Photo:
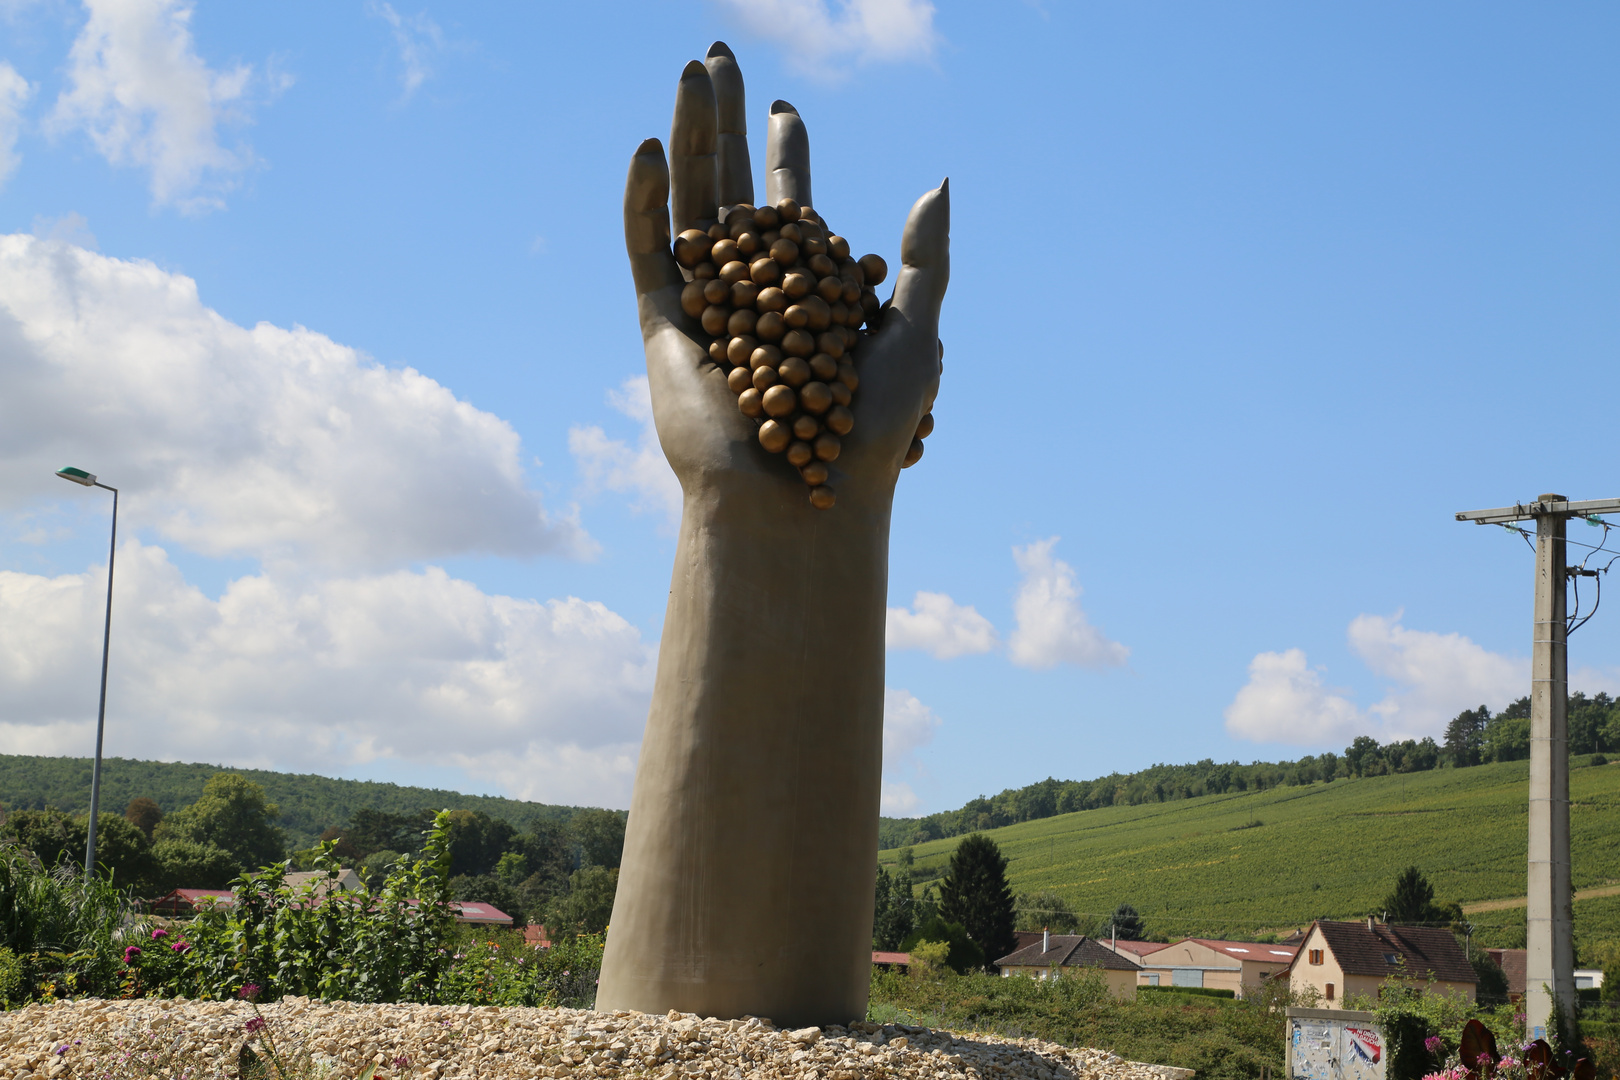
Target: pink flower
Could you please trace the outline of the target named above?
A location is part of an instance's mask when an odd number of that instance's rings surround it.
[[[245,1025],[245,1031],[249,1034],[253,1034],[263,1029],[266,1025],[266,1021],[261,1017],[255,1016],[247,1021]]]
[[[409,1056],[402,1054],[393,1059],[393,1063],[396,1068],[404,1068],[409,1066],[410,1062]]]
[[[184,953],[192,948],[191,943],[181,940],[170,945],[171,950],[177,953]]]
[[[1439,1036],[1435,1035],[1425,1039],[1425,1048],[1431,1053],[1435,1053],[1439,1052],[1443,1045],[1443,1041]]]
[[[247,984],[240,990],[239,995],[242,999],[250,1001],[254,1000],[260,992],[261,988],[256,984]]]
[[[131,945],[124,950],[124,961],[127,965],[133,963],[133,958],[141,954],[142,950],[140,947]]]
[[[151,936],[153,940],[157,940],[167,936],[169,932],[165,929],[159,928],[153,930]]]

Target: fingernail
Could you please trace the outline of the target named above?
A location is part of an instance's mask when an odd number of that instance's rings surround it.
[[[721,41],[715,41],[710,47],[706,55],[710,58],[718,56],[723,56],[731,58],[735,61],[735,56],[733,52],[725,42]]]
[[[643,154],[656,153],[662,155],[663,151],[661,141],[657,138],[648,138],[641,143],[636,152],[636,157]]]
[[[949,191],[949,179],[947,176],[942,182],[939,188],[940,192],[948,195]]]
[[[798,115],[796,108],[786,101],[778,99],[772,103],[770,110],[770,114],[787,113]]]
[[[684,81],[700,77],[704,78],[708,78],[708,72],[706,67],[702,61],[696,60],[692,60],[685,67],[682,73],[681,80]]]

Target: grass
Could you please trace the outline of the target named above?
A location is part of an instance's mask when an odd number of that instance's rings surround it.
[[[1423,869],[1440,900],[1467,902],[1524,896],[1526,887],[1527,763],[1516,762],[1193,798],[1174,802],[1100,808],[989,830],[1009,860],[1009,878],[1014,891],[1054,890],[1078,912],[1102,914],[1127,901],[1144,915],[1149,931],[1170,936],[1246,937],[1303,926],[1318,917],[1358,918],[1376,910],[1398,871],[1411,864]],[[1610,884],[1620,862],[1620,772],[1620,763],[1571,770],[1573,878],[1576,889]],[[1576,904],[1577,940],[1620,939],[1620,898],[1601,897]],[[1523,930],[1523,908],[1481,912],[1474,919],[1481,941]],[[916,846],[913,854],[922,877],[941,873],[959,837]],[[880,862],[893,868],[898,852],[881,852]]]

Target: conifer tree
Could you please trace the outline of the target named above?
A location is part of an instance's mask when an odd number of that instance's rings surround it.
[[[947,873],[941,884],[940,914],[947,921],[961,924],[972,941],[982,949],[989,964],[1013,951],[1016,940],[1014,936],[1014,901],[1004,873],[1008,862],[992,839],[975,832],[961,842],[952,856]]]

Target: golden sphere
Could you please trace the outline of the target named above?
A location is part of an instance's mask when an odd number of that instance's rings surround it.
[[[828,412],[825,417],[827,428],[835,434],[841,436],[848,435],[854,425],[854,418],[852,412],[846,407],[842,405],[835,405]]]
[[[816,340],[808,331],[801,329],[793,329],[784,335],[781,346],[784,352],[792,356],[807,357],[815,351]],[[708,318],[707,310],[704,319]]]
[[[809,294],[815,286],[817,279],[805,271],[796,269],[787,273],[783,278],[781,287],[790,299],[796,300]]]
[[[768,256],[763,256],[753,260],[749,268],[749,274],[752,281],[760,286],[773,285],[779,281],[781,274],[780,265]]]
[[[738,405],[740,410],[744,415],[756,418],[763,414],[762,396],[759,391],[750,387],[744,390],[738,397]]]
[[[917,439],[925,439],[933,432],[935,423],[931,411],[922,417],[919,423],[915,434]]]
[[[716,336],[726,333],[729,319],[732,313],[729,307],[718,305],[711,305],[702,312],[701,320],[703,329],[710,334]]]
[[[717,242],[728,238],[729,232],[724,224],[717,222],[710,225],[706,231],[706,235],[713,241]]]
[[[726,357],[728,361],[734,365],[747,366],[752,353],[758,346],[758,342],[752,337],[744,335],[733,337],[727,345]]]
[[[777,286],[767,286],[761,289],[756,299],[755,306],[761,313],[770,312],[783,312],[789,304],[785,293]]]
[[[824,276],[828,273],[836,273],[836,264],[827,255],[828,246],[826,239],[807,233],[806,238],[801,245],[807,262],[818,277]],[[821,269],[822,264],[830,268],[826,270]],[[818,264],[818,259],[823,261]]]
[[[786,457],[789,463],[797,468],[805,465],[814,459],[814,454],[810,444],[803,441],[795,441],[788,446]]]
[[[812,371],[816,377],[824,382],[831,382],[835,380],[838,373],[838,365],[836,359],[825,353],[816,353],[810,358],[809,363]]]
[[[793,439],[787,427],[773,419],[766,421],[760,428],[758,434],[759,442],[764,448],[773,453],[782,453]]]
[[[745,308],[737,308],[729,315],[726,329],[732,336],[752,334],[758,319],[757,313],[751,309]]]
[[[845,340],[843,334],[829,331],[818,335],[815,341],[817,348],[835,359],[841,358],[845,350]],[[736,312],[731,316],[730,324],[733,333],[746,332],[735,329],[738,324],[738,316],[743,315],[753,316],[752,312],[744,309]]]
[[[773,311],[767,311],[759,316],[755,326],[755,334],[764,341],[778,341],[787,332],[788,328],[781,313]]]
[[[785,223],[779,227],[779,238],[787,239],[797,244],[802,240],[803,234],[799,225],[792,223]]]
[[[722,267],[731,262],[738,260],[741,256],[740,250],[734,241],[730,239],[723,239],[715,244],[710,253],[710,258],[717,266]]]
[[[865,276],[865,285],[874,287],[885,280],[887,273],[887,265],[880,255],[868,254],[860,258],[859,263]]]
[[[708,256],[713,244],[706,232],[696,229],[689,229],[681,232],[674,243],[674,254],[678,263],[684,267],[691,268]]]
[[[719,278],[729,284],[749,278],[749,265],[741,260],[733,260],[722,265]]]
[[[797,261],[799,253],[798,245],[789,239],[779,239],[770,247],[770,257],[783,267],[790,267]]]
[[[836,459],[841,451],[841,440],[837,435],[829,432],[824,432],[815,439],[813,449],[816,458],[822,461],[830,462]]]
[[[727,348],[729,344],[729,338],[717,337],[711,341],[708,347],[708,353],[710,357],[716,364],[727,363]]]
[[[842,297],[844,284],[841,278],[829,275],[820,278],[816,287],[816,295],[830,304]]]
[[[796,329],[806,327],[810,319],[810,310],[801,304],[791,304],[783,313],[784,320],[789,327]]]
[[[735,238],[739,250],[746,259],[753,256],[761,249],[758,235],[752,231],[745,231]]]
[[[788,198],[783,198],[777,203],[775,208],[783,222],[793,222],[799,220],[801,213],[801,209],[795,200]]]
[[[778,382],[778,375],[775,369],[767,366],[754,368],[750,374],[751,385],[762,393]]]
[[[704,294],[705,282],[695,280],[684,285],[681,296],[681,305],[686,314],[695,318],[700,318],[708,304]]]
[[[825,510],[833,508],[836,502],[836,497],[833,489],[824,484],[813,488],[809,494],[810,501],[813,507],[820,510]]]
[[[718,267],[711,261],[703,261],[693,268],[692,273],[695,280],[705,280],[714,279],[718,274]]]
[[[924,444],[921,439],[914,438],[911,443],[902,461],[902,468],[909,468],[922,458],[924,451]]]
[[[756,348],[749,358],[750,367],[757,368],[763,366],[768,366],[774,369],[782,359],[782,354],[780,349],[774,345],[765,344]]]
[[[805,384],[800,391],[800,401],[802,406],[807,412],[818,415],[828,410],[832,406],[833,402],[830,388],[824,383],[819,381],[812,381]]]
[[[849,242],[844,238],[836,235],[829,235],[828,240],[829,253],[836,259],[841,261],[849,258],[850,252]]]
[[[849,406],[853,398],[853,392],[842,382],[836,380],[830,383],[830,389],[834,403],[838,406]]]
[[[764,411],[773,418],[784,418],[795,411],[797,403],[794,391],[786,385],[778,384],[767,389],[760,398]]]
[[[753,214],[753,219],[760,228],[767,229],[775,229],[782,219],[779,212],[775,207],[767,205],[756,208]]]
[[[731,285],[715,278],[707,280],[702,283],[702,294],[707,303],[713,305],[723,305],[728,303],[731,293]]]
[[[829,304],[818,295],[812,295],[804,298],[802,304],[809,313],[809,321],[806,328],[816,332],[825,331],[831,324],[831,309]]]
[[[781,380],[794,387],[804,386],[810,379],[812,374],[809,364],[802,358],[794,356],[783,359],[777,370]]]
[[[814,488],[824,484],[828,477],[828,470],[826,465],[818,461],[813,461],[800,469],[801,476],[808,485]]]
[[[855,366],[846,359],[839,364],[838,379],[852,391],[858,390],[859,379]]]
[[[815,438],[821,432],[821,426],[812,416],[801,414],[793,420],[792,429],[795,436],[807,442]]]
[[[735,394],[740,394],[751,387],[750,373],[746,367],[734,367],[727,377],[727,386]]]

